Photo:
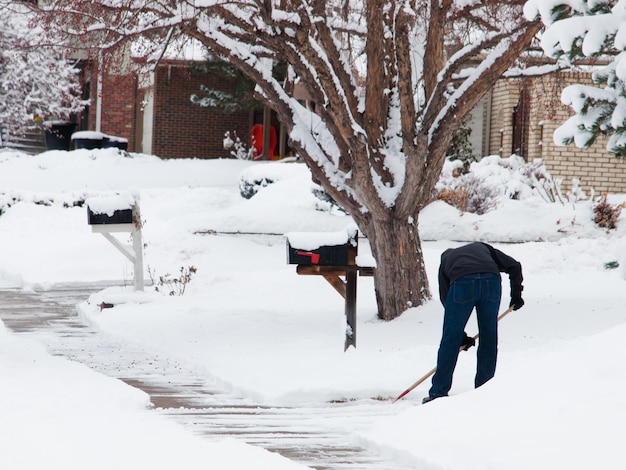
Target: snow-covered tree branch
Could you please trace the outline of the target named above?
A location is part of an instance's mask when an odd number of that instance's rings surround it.
[[[41,28],[34,27],[29,22],[33,18],[22,2],[0,1],[0,125],[8,135],[20,135],[25,128],[34,124],[35,120],[66,119],[72,114],[80,111],[82,107],[77,71],[66,59],[61,50],[37,45],[43,33]]]

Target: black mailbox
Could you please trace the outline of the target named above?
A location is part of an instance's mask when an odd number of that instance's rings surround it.
[[[95,213],[88,207],[88,225],[115,224],[133,224],[133,218],[132,209],[127,209],[115,210],[112,215],[108,215],[108,213]]]
[[[321,246],[313,250],[305,250],[292,247],[288,241],[288,264],[309,265],[338,266],[346,266],[348,263],[348,257],[349,243],[340,245],[326,246]]]
[[[285,234],[287,239],[287,264],[297,264],[296,272],[300,275],[321,275],[345,300],[346,325],[344,351],[351,345],[356,347],[356,301],[357,275],[365,270],[356,264],[358,249],[358,229],[353,225],[347,227],[344,231],[319,233],[293,232]]]

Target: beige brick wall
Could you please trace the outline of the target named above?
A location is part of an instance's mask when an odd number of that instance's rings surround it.
[[[497,82],[492,91],[491,98],[491,108],[489,128],[490,132],[488,150],[491,155],[497,154],[503,156],[508,156],[511,154],[513,133],[512,132],[512,125],[513,109],[517,103],[519,98],[519,88],[518,83],[510,80],[501,80]]]
[[[600,136],[589,149],[579,149],[575,145],[557,146],[553,140],[553,134],[556,128],[573,114],[570,108],[562,104],[560,100],[561,93],[565,86],[575,83],[591,83],[591,78],[589,74],[567,72],[534,78],[525,82],[518,80],[500,80],[493,90],[489,146],[489,153],[509,156],[512,148],[512,121],[513,109],[518,102],[521,87],[525,85],[530,87],[531,100],[527,160],[531,161],[540,157],[552,176],[562,180],[562,187],[564,191],[570,190],[573,178],[578,179],[583,190],[589,194],[592,189],[598,194],[603,192],[614,193],[626,193],[626,161],[609,154],[606,150],[607,139]]]

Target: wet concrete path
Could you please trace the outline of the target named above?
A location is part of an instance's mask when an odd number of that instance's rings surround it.
[[[344,403],[312,403],[302,406],[269,406],[233,395],[218,383],[184,365],[121,341],[85,323],[76,313],[75,305],[86,299],[95,288],[68,287],[36,292],[6,289],[0,289],[0,317],[6,326],[15,333],[33,338],[46,346],[49,352],[86,365],[96,371],[121,380],[148,393],[157,412],[184,425],[194,433],[210,439],[233,437],[250,444],[259,446],[318,470],[407,470],[416,468],[386,458],[359,446],[355,441],[351,431],[368,425],[380,417],[396,413],[398,405],[374,400],[360,400]]]

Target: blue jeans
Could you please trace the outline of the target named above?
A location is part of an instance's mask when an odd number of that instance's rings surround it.
[[[447,396],[452,384],[452,380],[464,334],[465,327],[474,308],[476,307],[479,335],[477,355],[477,369],[475,379],[475,387],[479,387],[489,380],[494,376],[496,367],[498,338],[497,327],[502,288],[500,275],[490,273],[467,275],[452,283],[446,298],[442,338],[440,343],[437,360],[437,368],[432,380],[432,386],[429,392],[431,398]]]

